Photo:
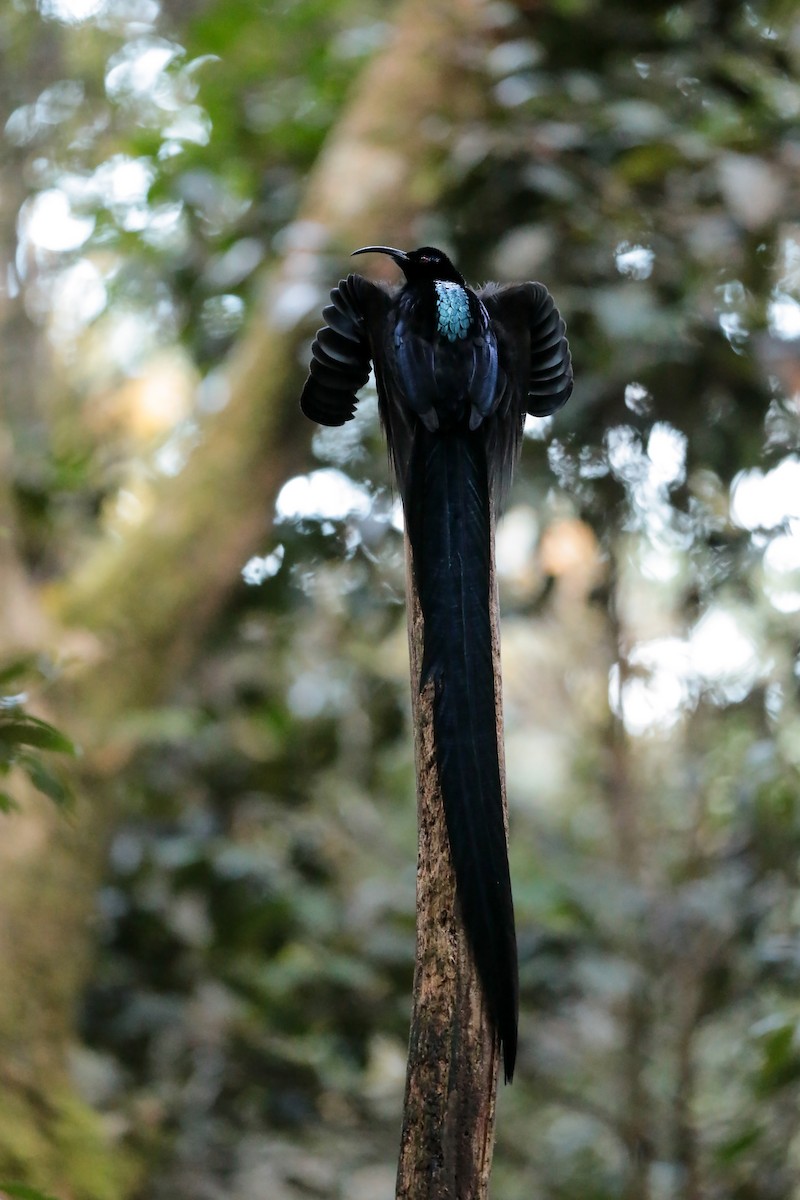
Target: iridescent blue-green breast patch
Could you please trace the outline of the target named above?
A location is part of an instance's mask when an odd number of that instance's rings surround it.
[[[437,326],[439,334],[452,342],[467,337],[470,325],[470,314],[468,297],[463,287],[453,282],[438,281],[435,283],[437,312]]]

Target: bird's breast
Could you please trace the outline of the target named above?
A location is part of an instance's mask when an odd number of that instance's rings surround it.
[[[469,298],[464,288],[454,282],[437,281],[435,284],[437,327],[438,334],[452,343],[466,338],[470,330],[471,320]]]
[[[497,347],[487,313],[475,295],[456,282],[435,281],[429,289],[406,288],[400,296],[391,329],[391,374],[398,391],[408,408],[418,415],[429,430],[446,430],[467,425],[473,430],[491,413],[495,398],[497,371]]]

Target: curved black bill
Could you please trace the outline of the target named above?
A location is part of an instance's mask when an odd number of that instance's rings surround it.
[[[351,254],[351,256],[367,253],[379,253],[387,255],[391,257],[400,264],[408,261],[408,255],[404,251],[394,248],[386,246],[367,246],[358,249]]]

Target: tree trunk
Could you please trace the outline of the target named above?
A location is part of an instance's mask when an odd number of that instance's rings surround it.
[[[423,643],[423,619],[410,565],[407,574],[412,705],[416,756],[418,809],[417,939],[412,1017],[396,1200],[486,1200],[492,1159],[499,1048],[459,911],[436,761],[432,715],[433,685],[419,690]],[[491,577],[491,614],[497,729],[504,811],[506,807],[499,646],[499,612],[492,550]]]

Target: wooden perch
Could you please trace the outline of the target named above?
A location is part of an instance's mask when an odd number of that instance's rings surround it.
[[[407,572],[412,707],[415,741],[418,814],[417,934],[412,1016],[396,1194],[397,1200],[486,1200],[492,1160],[498,1064],[498,1047],[459,912],[433,743],[432,684],[419,693],[424,624],[410,568]],[[492,554],[491,612],[497,724],[504,811],[506,806],[502,729],[497,588]]]

